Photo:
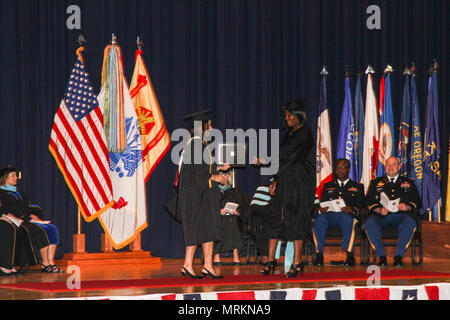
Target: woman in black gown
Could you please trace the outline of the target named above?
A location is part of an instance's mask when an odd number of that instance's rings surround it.
[[[32,204],[28,196],[23,192],[18,190],[16,186],[18,178],[17,174],[18,170],[13,167],[8,167],[0,170],[0,201],[2,204],[2,211],[8,214],[21,222],[19,228],[17,229],[25,241],[31,241],[31,245],[27,246],[31,250],[32,258],[29,264],[36,264],[40,259],[42,265],[41,272],[52,273],[58,273],[63,271],[54,263],[54,258],[57,245],[50,241],[44,228],[38,224],[33,222],[34,220],[36,206]],[[38,255],[35,249],[39,250],[41,260]]]
[[[279,170],[271,185],[272,195],[269,218],[269,244],[268,257],[269,261],[261,273],[265,275],[272,273],[276,267],[275,254],[278,241],[282,239],[294,242],[294,254],[293,263],[286,277],[295,277],[298,273],[303,271],[304,264],[301,260],[301,254],[304,241],[310,237],[311,231],[311,214],[313,209],[315,185],[314,144],[313,134],[306,124],[306,115],[304,101],[296,100],[283,104],[285,120],[288,130],[281,143],[279,154]]]
[[[183,150],[179,171],[179,178],[177,184],[176,218],[180,219],[183,227],[186,250],[184,264],[181,273],[192,278],[201,278],[207,275],[213,278],[222,278],[215,273],[213,265],[213,243],[221,239],[220,230],[220,195],[218,184],[226,184],[226,178],[218,174],[218,169],[228,170],[230,165],[217,166],[207,144],[204,140],[206,131],[213,129],[208,115],[212,110],[206,110],[185,117],[184,120],[198,121],[202,125],[198,128],[195,126],[191,138]],[[198,245],[202,245],[204,261],[202,272],[203,276],[197,276],[193,269],[194,254]]]

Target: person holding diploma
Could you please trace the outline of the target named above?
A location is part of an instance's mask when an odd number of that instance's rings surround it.
[[[175,184],[177,195],[166,207],[182,224],[186,249],[184,264],[181,270],[182,275],[195,279],[199,279],[208,276],[214,279],[219,279],[223,277],[216,274],[213,265],[213,243],[221,239],[220,228],[220,192],[217,184],[225,185],[227,180],[226,176],[220,175],[218,170],[226,170],[230,168],[229,164],[217,166],[208,144],[208,130],[212,129],[212,124],[209,114],[213,111],[209,109],[186,116],[183,121],[194,121],[190,139],[186,144],[182,152]],[[196,275],[193,267],[193,263],[196,247],[202,245],[204,262],[201,275]]]
[[[413,210],[420,208],[420,196],[413,180],[406,177],[399,176],[399,171],[401,167],[399,160],[395,157],[390,157],[385,163],[386,175],[372,180],[370,183],[366,197],[369,212],[369,216],[364,225],[365,230],[369,240],[376,253],[379,257],[379,266],[387,266],[386,254],[383,246],[381,232],[382,228],[391,226],[398,227],[399,233],[398,241],[394,259],[394,266],[403,266],[402,259],[411,240],[416,227],[416,221],[414,215],[419,214]],[[389,209],[381,204],[383,198],[389,198]],[[396,206],[391,204],[398,202]]]
[[[57,246],[59,243],[59,237],[57,227],[48,221],[42,220],[42,210],[37,206],[32,204],[28,196],[17,188],[18,174],[18,170],[13,167],[7,167],[0,170],[0,201],[2,204],[2,212],[7,213],[5,217],[11,221],[19,224],[18,230],[25,238],[29,238],[32,244],[31,249],[33,258],[31,259],[30,264],[39,262],[37,254],[34,250],[34,246],[39,250],[41,258],[42,272],[51,273],[58,273],[63,271],[55,264],[54,258]]]
[[[218,187],[221,194],[221,198],[220,202],[221,206],[220,212],[221,218],[221,233],[222,237],[220,241],[214,243],[214,265],[221,265],[220,254],[226,252],[233,251],[233,265],[241,265],[240,260],[239,253],[242,249],[241,232],[243,232],[249,215],[249,201],[248,196],[241,192],[239,188],[233,187],[230,181],[231,175],[231,169],[219,172],[219,174],[224,176],[227,180],[226,184],[219,184]]]
[[[350,161],[346,159],[337,159],[335,167],[335,175],[336,179],[325,184],[322,192],[320,204],[316,205],[315,213],[316,213],[313,223],[313,238],[315,243],[317,254],[313,265],[323,266],[323,252],[327,229],[334,226],[340,226],[343,236],[342,245],[342,249],[346,252],[347,256],[344,266],[355,266],[355,261],[353,251],[353,242],[355,235],[355,228],[360,211],[365,206],[364,191],[364,186],[361,184],[349,179],[350,167]]]

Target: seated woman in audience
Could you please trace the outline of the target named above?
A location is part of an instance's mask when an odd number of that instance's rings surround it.
[[[12,167],[8,167],[0,170],[0,200],[2,204],[2,212],[8,213],[13,217],[22,221],[19,229],[27,234],[32,243],[31,250],[33,251],[34,261],[38,261],[34,248],[35,246],[40,251],[42,268],[42,272],[51,273],[62,272],[55,263],[54,259],[56,248],[59,243],[59,237],[57,228],[48,221],[43,221],[42,212],[38,206],[32,204],[27,195],[18,191],[16,186],[18,178],[17,174],[18,170]]]
[[[6,215],[1,215],[0,220],[0,276],[4,276],[13,275],[17,274],[17,271],[14,267],[15,242],[16,238],[15,236],[16,230],[11,221]]]
[[[224,185],[218,184],[221,194],[221,198],[220,202],[221,208],[220,212],[221,218],[221,240],[214,243],[214,265],[221,265],[221,253],[233,251],[233,265],[240,265],[239,253],[242,249],[241,232],[243,232],[245,227],[245,222],[249,213],[249,198],[237,188],[233,188],[231,181],[231,171],[229,170],[220,172],[220,175],[226,176],[228,182]],[[225,209],[226,204],[234,204],[239,206],[235,209]]]

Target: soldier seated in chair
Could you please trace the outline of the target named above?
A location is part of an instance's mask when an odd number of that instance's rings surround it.
[[[360,210],[365,206],[364,191],[363,185],[349,179],[350,167],[350,161],[346,159],[338,159],[335,168],[335,173],[336,179],[325,184],[322,192],[321,201],[322,203],[330,200],[343,199],[345,203],[345,206],[336,211],[329,207],[317,205],[315,210],[316,214],[313,224],[313,235],[317,253],[314,261],[314,265],[323,266],[323,252],[327,229],[334,226],[340,226],[343,235],[342,248],[347,254],[347,258],[344,264],[347,266],[355,266],[355,261],[353,251],[353,245],[355,234],[355,228]]]
[[[372,180],[370,183],[366,197],[369,212],[369,216],[364,225],[365,230],[371,245],[379,257],[379,266],[387,266],[386,254],[382,240],[382,229],[391,226],[398,227],[399,232],[397,246],[394,259],[394,266],[403,267],[402,259],[410,243],[416,227],[415,212],[414,210],[419,208],[420,204],[420,196],[413,180],[408,178],[399,176],[401,165],[399,161],[396,157],[390,157],[385,163],[386,175]],[[390,209],[381,204],[383,196],[383,191],[389,200],[394,200],[398,199],[398,205],[392,202]],[[384,202],[385,206],[388,203]]]

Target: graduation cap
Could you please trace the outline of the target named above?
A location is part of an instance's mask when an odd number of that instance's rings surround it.
[[[208,115],[214,111],[211,109],[207,109],[202,111],[197,112],[187,115],[183,118],[183,121],[206,121],[211,119],[212,118]]]
[[[15,167],[9,166],[6,167],[1,169],[0,170],[0,177],[4,177],[3,176],[8,174],[12,172],[17,172],[17,173],[20,180],[21,173],[19,169]]]

